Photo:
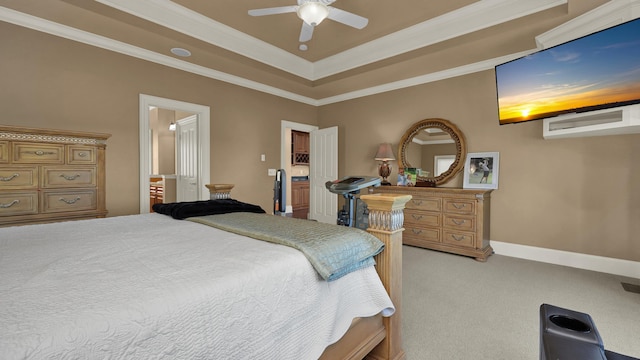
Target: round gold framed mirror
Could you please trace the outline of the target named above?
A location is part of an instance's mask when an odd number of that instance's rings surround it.
[[[452,123],[443,119],[432,118],[419,121],[410,127],[405,133],[399,143],[399,167],[420,169],[417,178],[417,182],[428,182],[440,185],[447,182],[463,169],[466,155],[466,146],[463,133]]]

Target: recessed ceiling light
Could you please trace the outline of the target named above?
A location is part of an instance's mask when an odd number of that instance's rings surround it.
[[[191,52],[189,50],[182,48],[172,48],[171,51],[174,55],[182,57],[187,57],[191,56]]]
[[[299,50],[304,51],[306,51],[308,48],[309,47],[305,44],[300,44],[299,46]]]

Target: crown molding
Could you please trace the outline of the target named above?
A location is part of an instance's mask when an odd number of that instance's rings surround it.
[[[415,86],[446,79],[492,69],[497,65],[528,55],[536,51],[536,49],[532,49],[527,51],[521,52],[457,67],[406,79],[377,86],[333,96],[318,100],[318,106],[326,105],[387,92]]]
[[[0,20],[10,23],[100,48],[196,74],[243,87],[314,106],[321,106],[395,90],[410,87],[490,69],[499,64],[533,53],[536,49],[500,57],[437,72],[423,75],[364,89],[325,98],[318,100],[229,74],[201,66],[124,43],[56,23],[0,6]]]
[[[567,0],[546,0],[524,1],[502,0],[485,0],[476,2],[470,5],[399,31],[319,61],[314,63],[314,78],[318,79],[414,50],[512,20],[568,3]]]
[[[317,106],[317,100],[257,82],[174,58],[98,35],[77,29],[3,7],[0,7],[0,20],[17,25],[100,48],[185,71],[221,81],[307,104]]]
[[[144,0],[95,0],[101,3],[201,40],[303,78],[313,81],[439,42],[561,5],[566,4],[568,0],[484,0],[443,15],[335,55],[313,63],[234,29],[170,1]]]
[[[244,33],[209,18],[182,6],[170,1],[138,0],[134,1],[128,0],[96,0],[100,3],[187,35],[279,69],[310,80],[313,76],[313,63]]]
[[[536,42],[539,49],[544,49],[558,45],[584,36],[640,17],[640,0],[612,0],[594,9],[536,37]]]

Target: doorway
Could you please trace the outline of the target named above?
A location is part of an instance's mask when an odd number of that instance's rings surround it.
[[[152,135],[150,130],[149,107],[155,107],[177,111],[193,113],[197,120],[193,132],[193,139],[196,143],[197,158],[193,172],[193,179],[195,192],[194,196],[202,200],[209,199],[209,192],[205,185],[210,182],[210,107],[175,100],[140,94],[139,109],[139,153],[140,175],[139,179],[140,199],[140,213],[149,213],[149,196],[150,178],[152,166],[151,160],[152,142]],[[175,172],[181,171],[177,167]]]
[[[298,131],[308,133],[310,138],[309,161],[309,213],[308,218],[316,221],[335,224],[337,209],[337,195],[330,192],[325,188],[325,182],[337,179],[338,160],[337,156],[338,150],[338,128],[334,127],[323,129],[319,129],[315,126],[281,120],[281,168],[287,172],[287,213],[292,213],[289,207],[291,196],[291,131]]]
[[[292,165],[292,132],[295,131],[308,134],[317,129],[319,127],[282,120],[281,125],[281,164],[280,168],[285,170],[286,174],[286,186],[287,192],[286,196],[287,202],[286,214],[292,214],[295,210],[292,205],[293,196],[292,195],[292,187],[293,178],[301,176],[309,176],[309,165],[306,166],[306,171],[304,170],[305,166],[296,166]],[[305,197],[309,194],[307,189]]]

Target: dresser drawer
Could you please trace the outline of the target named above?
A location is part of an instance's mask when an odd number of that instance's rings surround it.
[[[45,188],[81,187],[96,187],[96,167],[59,167],[43,166],[43,179],[42,186]]]
[[[0,166],[0,190],[33,189],[37,188],[38,184],[38,167],[4,167]]]
[[[455,230],[460,231],[476,231],[476,219],[475,217],[455,215],[449,214],[444,214],[444,227]]]
[[[92,164],[96,164],[97,150],[95,147],[84,146],[80,145],[67,145],[67,164],[73,165]]]
[[[422,211],[418,211],[410,209],[404,211],[404,223],[419,226],[424,226],[422,225],[431,226],[441,226],[441,214],[432,212]]]
[[[438,198],[422,197],[414,197],[405,205],[406,209],[411,209],[431,211],[442,211],[442,199]]]
[[[476,213],[476,201],[471,199],[444,199],[444,212],[451,213],[463,214],[467,214],[472,215]]]
[[[435,242],[440,242],[441,232],[439,228],[434,228],[422,227],[409,224],[405,224],[405,230],[403,234],[403,239],[415,239],[424,241]]]
[[[15,192],[8,194],[0,192],[0,216],[26,215],[35,214],[38,212],[38,194],[35,190],[31,192]]]
[[[75,190],[66,192],[60,191],[46,191],[42,193],[42,213],[63,212],[89,210],[95,210],[97,197],[95,190]]]
[[[50,164],[64,164],[64,145],[54,144],[43,144],[21,143],[17,142],[13,144],[12,150],[13,156],[13,162],[18,163],[41,164],[45,163]]]
[[[443,236],[442,240],[443,244],[445,244],[465,247],[474,248],[474,241],[475,237],[473,233],[466,233],[453,231],[445,229],[443,231]]]
[[[9,161],[9,142],[7,141],[0,141],[0,163],[8,163]]]

